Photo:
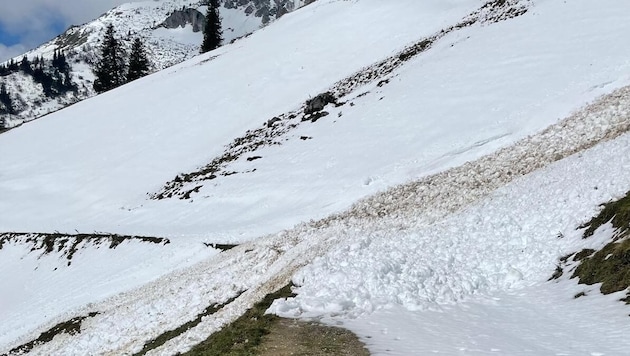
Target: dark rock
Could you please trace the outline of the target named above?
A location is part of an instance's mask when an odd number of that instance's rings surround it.
[[[193,32],[197,32],[202,31],[205,25],[206,20],[204,14],[195,9],[191,8],[186,8],[188,9],[174,11],[160,26],[170,29],[181,27],[185,27],[187,24],[191,24],[193,28]]]
[[[309,116],[310,121],[314,123],[315,122],[321,118],[329,115],[329,112],[325,111],[319,111],[321,112],[317,112]]]
[[[333,94],[329,92],[324,93],[320,94],[313,98],[306,101],[306,106],[305,111],[304,109],[305,114],[312,114],[323,110],[326,105],[331,103],[335,103],[336,99]]]
[[[281,121],[281,119],[277,117],[271,118],[273,119],[268,120],[266,124],[268,128],[270,128],[276,124],[277,122]]]

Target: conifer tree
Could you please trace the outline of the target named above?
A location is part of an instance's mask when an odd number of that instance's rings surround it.
[[[59,50],[55,50],[52,63],[53,67],[57,69],[61,72],[64,73],[70,69],[69,67],[70,67],[66,59],[66,57],[63,51]]]
[[[18,63],[12,59],[11,59],[8,64],[8,70],[10,73],[14,73],[18,71],[19,69]]]
[[[221,20],[219,12],[219,4],[218,0],[209,0],[208,8],[206,14],[206,23],[204,29],[204,39],[201,47],[200,52],[203,53],[213,50],[217,48],[221,45],[223,39],[222,37]]]
[[[127,81],[130,82],[137,79],[147,75],[149,72],[149,61],[147,57],[143,42],[138,38],[133,41],[129,62],[129,68],[127,74]]]
[[[120,43],[115,37],[114,25],[110,24],[108,26],[100,48],[101,55],[93,70],[96,77],[93,87],[97,93],[101,93],[117,87],[125,83],[125,74],[126,70],[125,59],[125,53]]]
[[[40,57],[36,56],[35,56],[32,61],[31,66],[34,69],[41,67],[41,61]]]
[[[20,63],[20,70],[27,74],[31,74],[32,73],[32,69],[31,64],[28,59],[25,55]]]
[[[14,113],[13,103],[5,83],[0,84],[0,103],[4,104],[4,112],[10,114]]]

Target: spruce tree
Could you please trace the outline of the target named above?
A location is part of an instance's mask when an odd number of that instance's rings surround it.
[[[133,41],[129,62],[129,68],[127,74],[127,81],[130,82],[137,79],[147,75],[149,72],[149,61],[147,57],[143,42],[138,38]]]
[[[11,59],[8,64],[8,69],[10,73],[14,73],[18,71],[19,69],[18,63],[12,59]]]
[[[221,20],[219,12],[219,4],[218,0],[209,0],[208,8],[206,14],[206,23],[204,29],[204,39],[201,47],[200,52],[203,53],[213,50],[217,48],[221,45],[222,41],[222,37]]]
[[[125,53],[120,43],[115,37],[114,25],[110,24],[108,26],[100,48],[101,55],[93,70],[96,77],[93,87],[97,93],[101,93],[117,87],[125,83],[125,74],[126,70],[125,59]]]
[[[20,63],[20,70],[25,73],[28,74],[32,74],[32,71],[31,64],[28,59],[25,55]]]
[[[0,84],[0,103],[4,104],[4,109],[5,113],[11,114],[14,113],[13,103],[5,83]]]
[[[55,50],[53,57],[52,66],[57,69],[61,72],[63,73],[67,71],[69,71],[70,67],[66,59],[66,57],[62,50]]]

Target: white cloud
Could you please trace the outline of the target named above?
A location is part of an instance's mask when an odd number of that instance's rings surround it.
[[[27,49],[25,45],[19,44],[11,46],[6,46],[0,43],[0,63],[26,52]]]
[[[6,31],[21,38],[21,43],[15,45],[7,46],[0,43],[0,59],[19,54],[46,41],[51,39],[57,35],[60,25],[64,29],[72,25],[82,24],[95,18],[110,9],[118,5],[139,0],[10,0],[11,6],[2,6],[0,13],[0,26]],[[9,2],[9,0],[0,0],[0,2]]]
[[[102,13],[118,5],[128,2],[132,2],[135,0],[29,0],[27,1],[12,1],[12,5],[2,9],[0,13],[0,22],[10,29],[15,29],[19,30],[33,25],[33,22],[36,27],[41,27],[41,23],[55,18],[63,20],[69,25],[74,24],[81,24],[97,17]]]

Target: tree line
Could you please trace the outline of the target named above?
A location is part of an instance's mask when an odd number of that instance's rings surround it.
[[[60,50],[55,50],[51,61],[40,56],[36,56],[30,61],[26,55],[19,62],[12,59],[8,62],[4,64],[0,64],[0,77],[5,77],[14,73],[21,72],[26,75],[31,76],[34,81],[42,86],[43,92],[46,97],[53,98],[61,96],[70,91],[77,91],[77,84],[73,82],[71,74],[71,67],[67,60],[65,53]],[[5,84],[3,85],[2,100],[6,110],[13,112],[12,106],[6,98],[10,98]]]
[[[37,83],[41,85],[44,96],[51,98],[55,98],[63,95],[71,91],[75,92],[78,88],[71,75],[71,67],[63,51],[58,49],[54,51],[52,60],[45,59],[41,56],[35,56],[31,60],[25,55],[19,62],[12,59],[8,62],[0,65],[0,77],[5,77],[20,72],[31,77]],[[15,102],[8,90],[5,83],[0,83],[0,114],[16,114]]]
[[[135,38],[131,48],[131,52],[128,56],[120,41],[115,36],[115,29],[112,23],[107,28],[99,50],[100,56],[98,60],[93,67],[93,71],[96,77],[93,87],[98,94],[115,88],[126,83],[130,82],[149,74],[151,65],[147,56],[144,44],[139,38]]]
[[[94,64],[92,70],[96,77],[93,87],[97,93],[101,93],[137,79],[149,74],[151,66],[143,42],[138,38],[134,39],[129,56],[115,34],[115,28],[111,23],[107,28],[99,49],[100,56]],[[0,78],[20,71],[32,77],[35,82],[41,84],[45,96],[52,98],[60,96],[70,91],[78,91],[78,86],[72,81],[71,68],[64,52],[58,49],[54,52],[52,60],[45,59],[41,56],[36,56],[30,60],[25,55],[20,62],[12,59],[8,62],[0,65]],[[204,36],[200,49],[200,53],[204,53],[220,47],[223,41],[218,0],[207,0],[208,6],[205,17],[206,21],[203,32]],[[0,114],[16,114],[15,102],[8,90],[6,84],[0,81]]]
[[[143,42],[136,37],[132,45],[131,52],[128,57],[121,43],[115,36],[115,29],[113,24],[109,24],[106,31],[99,49],[100,56],[92,69],[96,77],[93,86],[94,90],[98,93],[105,92],[142,77],[149,74],[151,66]],[[219,0],[209,0],[206,15],[206,23],[204,27],[204,38],[199,51],[202,53],[213,50],[221,46],[223,40],[221,26],[221,18],[219,12]]]

